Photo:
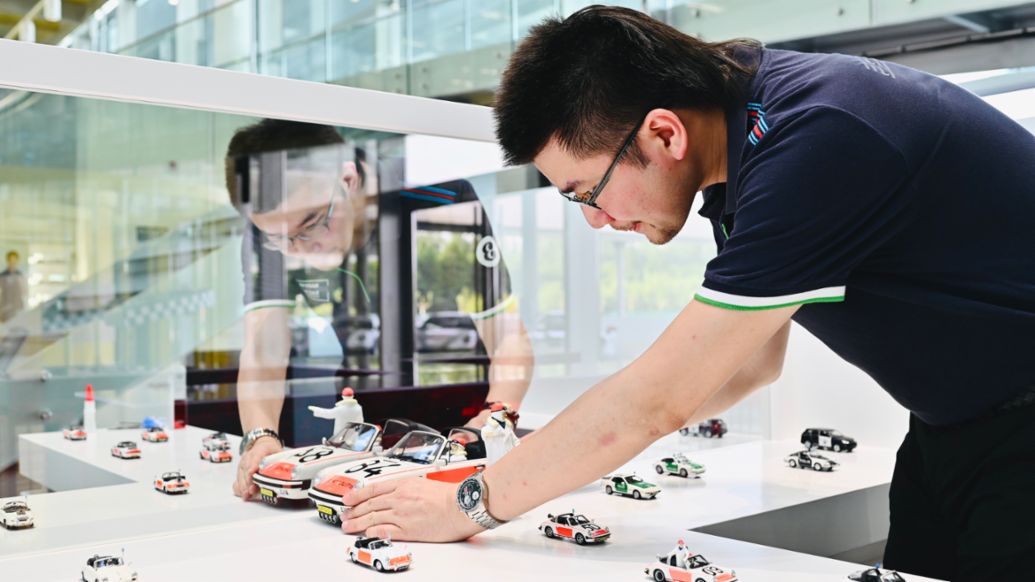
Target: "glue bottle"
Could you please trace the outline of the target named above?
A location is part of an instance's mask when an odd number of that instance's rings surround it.
[[[94,399],[94,392],[92,384],[87,384],[83,412],[83,430],[89,435],[93,435],[97,433],[96,416],[96,403]]]

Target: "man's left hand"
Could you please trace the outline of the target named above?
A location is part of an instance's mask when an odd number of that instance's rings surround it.
[[[342,500],[348,508],[343,515],[342,528],[345,533],[370,536],[402,541],[437,542],[451,542],[464,540],[484,530],[465,515],[457,505],[456,496],[457,484],[418,478],[410,478],[376,483],[344,495]]]

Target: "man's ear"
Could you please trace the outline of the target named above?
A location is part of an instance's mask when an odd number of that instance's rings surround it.
[[[351,161],[343,162],[342,169],[342,176],[341,178],[342,184],[348,194],[360,191],[361,180],[355,163]]]
[[[644,127],[648,130],[648,135],[645,140],[648,148],[665,155],[674,160],[683,160],[687,154],[688,146],[688,133],[685,126],[679,116],[672,110],[659,108],[649,112],[644,121]]]

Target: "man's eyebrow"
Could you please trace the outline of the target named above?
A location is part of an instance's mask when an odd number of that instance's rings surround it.
[[[297,228],[301,229],[306,227],[306,225],[318,217],[320,212],[319,210],[313,210],[305,216],[305,218],[300,222],[298,224]]]
[[[574,192],[576,187],[583,181],[581,180],[571,181],[567,182],[563,188],[558,188],[560,192],[565,194]]]

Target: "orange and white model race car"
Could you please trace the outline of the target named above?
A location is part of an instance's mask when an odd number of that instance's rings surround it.
[[[458,484],[471,475],[485,468],[487,461],[484,443],[476,431],[465,428],[453,428],[446,437],[436,432],[417,430],[409,432],[389,451],[368,459],[351,462],[322,471],[315,478],[308,494],[315,503],[320,518],[334,524],[340,524],[341,514],[346,508],[341,497],[350,491],[375,482],[410,477],[419,477]]]
[[[227,433],[221,431],[219,432],[215,432],[203,438],[202,442],[202,446],[206,446],[208,444],[212,442],[223,442],[229,445],[229,438]]]
[[[588,543],[601,543],[609,539],[611,533],[608,528],[597,525],[583,515],[577,514],[573,512],[558,515],[548,514],[548,519],[541,524],[538,529],[548,538],[561,538],[575,541],[579,546]]]
[[[86,440],[87,434],[82,426],[74,425],[63,430],[63,437],[68,440],[75,441]]]
[[[373,537],[358,537],[353,547],[349,548],[348,554],[350,559],[353,563],[366,565],[380,572],[391,571],[400,571],[408,569],[412,563],[412,555],[406,546],[394,546],[391,540]]]
[[[223,440],[208,440],[199,452],[199,456],[202,460],[206,460],[212,463],[218,463],[231,462],[233,457],[230,447],[227,441]]]
[[[180,494],[189,492],[190,483],[180,471],[164,472],[154,478],[154,488],[158,491],[168,494]]]
[[[319,445],[297,448],[269,455],[260,462],[259,470],[253,477],[253,482],[259,487],[260,497],[269,504],[277,504],[281,501],[293,501],[306,500],[313,479],[319,472],[349,462],[373,457],[378,447],[390,448],[411,430],[436,431],[419,423],[401,419],[388,419],[382,425],[356,422],[349,423],[330,439]]]
[[[121,441],[111,448],[111,456],[123,459],[139,459],[141,455],[141,450],[134,441]]]
[[[162,427],[151,427],[144,430],[141,435],[141,438],[146,441],[155,443],[162,442],[167,442],[169,439],[168,435]]]
[[[666,554],[659,554],[657,561],[650,564],[644,569],[645,574],[657,582],[737,582],[736,572],[713,565],[700,554],[694,554],[688,550],[684,544],[683,540],[679,540],[676,548]]]

